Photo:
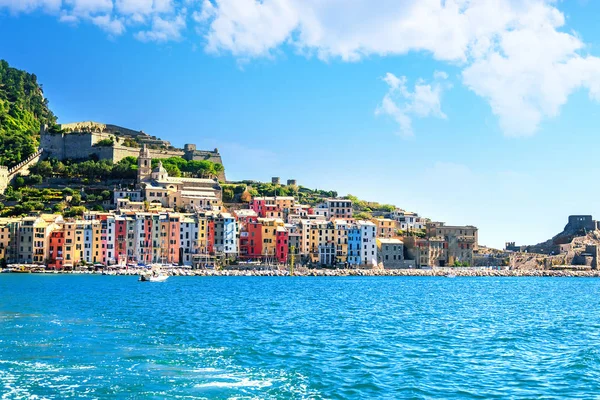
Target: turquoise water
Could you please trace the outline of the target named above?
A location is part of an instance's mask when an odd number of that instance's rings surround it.
[[[172,278],[164,283],[139,283],[133,277],[37,275],[3,275],[0,281],[0,398],[156,398],[260,399],[471,398],[591,398],[600,396],[600,280],[554,278]]]

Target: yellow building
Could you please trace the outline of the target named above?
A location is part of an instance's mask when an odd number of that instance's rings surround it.
[[[262,255],[265,257],[275,258],[276,254],[276,233],[278,227],[284,227],[284,221],[280,219],[274,218],[258,218],[258,222],[262,224],[262,237],[263,241],[262,250]]]
[[[392,219],[382,218],[375,218],[371,220],[376,226],[377,233],[377,237],[386,238],[390,238],[398,236],[396,233],[398,229],[398,222]]]
[[[89,221],[91,225],[92,235],[92,263],[103,263],[104,259],[102,244],[102,237],[103,235],[101,227],[101,221],[96,220]]]
[[[11,241],[13,238],[13,232],[14,226],[18,221],[18,219],[12,218],[0,218],[0,259],[9,260],[10,258],[10,251]]]
[[[66,221],[64,224],[64,250],[63,254],[64,258],[64,266],[69,266],[74,267],[84,259],[84,221]]]
[[[330,248],[334,247],[336,231],[334,224],[326,221],[315,221],[310,225],[309,252],[311,262],[329,265],[333,262],[328,262],[330,257],[324,257],[330,253]],[[331,257],[335,257],[335,250],[332,251]]]
[[[277,207],[283,211],[291,211],[295,204],[295,198],[292,196],[277,196],[279,197],[275,197],[275,203]]]
[[[336,249],[336,260],[338,264],[347,262],[348,250],[348,231],[349,225],[347,221],[342,219],[335,219],[332,221],[335,229],[335,234],[334,238]]]
[[[49,258],[49,247],[50,235],[53,230],[58,228],[58,223],[62,223],[62,216],[51,214],[43,214],[36,218],[33,224],[32,253],[32,262],[38,264],[45,264]]]

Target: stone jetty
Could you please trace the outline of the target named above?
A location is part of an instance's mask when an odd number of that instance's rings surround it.
[[[516,269],[510,270],[502,270],[486,268],[445,268],[423,269],[316,269],[300,268],[294,271],[294,276],[305,277],[368,277],[389,276],[406,277],[410,276],[423,277],[443,277],[447,276],[466,277],[600,277],[600,270],[535,270],[531,269],[523,270]],[[175,268],[164,272],[171,276],[225,277],[229,276],[282,277],[290,276],[290,271],[282,269],[263,270],[243,269],[234,269],[230,268],[218,270],[212,269],[191,269]],[[108,272],[96,271],[67,271],[58,273],[72,274],[137,275],[142,271],[135,269],[116,269]],[[53,271],[34,271],[46,273],[57,273]]]

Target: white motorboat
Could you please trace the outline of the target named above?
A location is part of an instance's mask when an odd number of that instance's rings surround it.
[[[139,281],[148,282],[163,282],[167,280],[169,276],[169,275],[164,272],[163,271],[160,266],[161,265],[153,265],[152,270],[147,272],[140,275]]]
[[[167,280],[169,276],[165,274],[151,275],[153,274],[148,274],[146,275],[140,275],[139,280],[139,281],[146,282],[163,282]]]

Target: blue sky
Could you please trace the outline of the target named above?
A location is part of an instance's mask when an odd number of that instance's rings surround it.
[[[0,56],[16,67],[36,73],[60,122],[95,120],[143,130],[180,146],[189,142],[221,151],[230,179],[294,178],[310,188],[334,189],[371,200],[394,204],[448,224],[473,224],[480,228],[480,243],[500,247],[508,240],[526,244],[541,242],[561,230],[569,214],[591,214],[599,218],[597,164],[600,87],[600,4],[591,1],[497,0],[398,1],[382,0],[375,9],[368,0],[262,0],[181,0],[0,0]]]

